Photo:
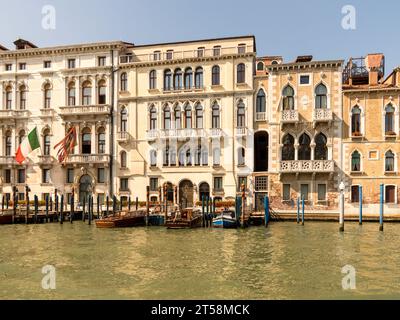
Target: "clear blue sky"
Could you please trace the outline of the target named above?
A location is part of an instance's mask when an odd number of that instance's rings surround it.
[[[312,54],[317,59],[346,59],[351,56],[361,56],[371,52],[383,52],[386,56],[387,74],[391,68],[400,65],[400,26],[399,22],[400,2],[393,0],[305,0],[301,1],[295,0],[276,1],[264,0],[204,0],[200,1],[188,0],[84,0],[0,0],[1,8],[0,16],[1,44],[12,48],[12,42],[18,37],[26,38],[39,46],[47,46],[99,41],[120,40],[142,44],[240,35],[255,34],[257,41],[257,55],[283,55],[286,61],[292,61],[297,55]],[[356,8],[357,20],[356,30],[348,31],[341,28],[342,6],[350,4]],[[52,31],[44,30],[41,25],[42,15],[42,6],[48,4],[53,5],[56,9],[56,29]]]

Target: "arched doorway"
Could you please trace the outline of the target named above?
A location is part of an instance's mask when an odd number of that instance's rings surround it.
[[[184,180],[180,183],[179,188],[179,205],[183,208],[193,207],[194,205],[194,197],[193,193],[194,191],[194,187],[192,182],[188,180]]]
[[[92,195],[93,189],[92,182],[92,178],[88,175],[84,175],[80,178],[79,185],[79,200],[81,204],[83,203],[84,199],[85,197],[86,199],[86,204],[89,195]]]
[[[256,133],[255,136],[254,150],[255,154],[254,153],[255,165],[254,163],[255,172],[267,172],[268,170],[269,165],[268,161],[269,155],[269,136],[267,132],[262,131]]]
[[[205,183],[201,183],[199,187],[199,192],[200,200],[201,202],[204,196],[204,199],[210,198],[210,188],[209,184],[204,182]]]

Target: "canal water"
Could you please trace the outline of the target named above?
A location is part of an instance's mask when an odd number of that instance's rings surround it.
[[[385,224],[385,233],[380,233],[378,224],[366,224],[362,226],[348,223],[344,234],[338,233],[338,223],[308,223],[303,227],[293,223],[273,223],[269,228],[255,227],[244,230],[228,230],[206,229],[173,231],[162,228],[142,228],[103,230],[78,222],[73,224],[21,225],[0,227],[0,299],[241,299],[367,299],[400,298],[400,224]],[[56,271],[56,289],[49,291],[42,289],[42,268],[46,265],[53,265]],[[352,265],[356,271],[356,290],[344,291],[342,287],[342,267]]]

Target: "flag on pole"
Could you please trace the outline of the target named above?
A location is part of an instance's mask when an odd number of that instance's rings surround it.
[[[35,127],[28,135],[28,137],[23,140],[18,149],[16,153],[16,161],[20,164],[22,164],[28,155],[35,150],[40,148],[39,138],[38,137],[37,132],[37,128]]]
[[[54,149],[60,148],[59,149],[57,153],[57,158],[60,164],[61,163],[65,163],[65,162],[70,154],[72,153],[74,148],[77,144],[76,138],[76,131],[75,127],[71,127],[73,128],[70,128],[65,138],[56,145],[55,145]]]

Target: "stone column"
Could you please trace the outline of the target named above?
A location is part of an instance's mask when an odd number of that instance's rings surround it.
[[[91,152],[92,154],[96,154],[100,153],[97,151],[99,151],[97,147],[98,147],[97,140],[96,128],[96,124],[95,123],[91,125]]]
[[[299,144],[295,144],[294,146],[295,150],[295,161],[299,160],[298,159],[298,156]]]
[[[310,148],[311,146],[311,160],[315,160],[315,149],[316,145],[315,143],[311,143]]]

